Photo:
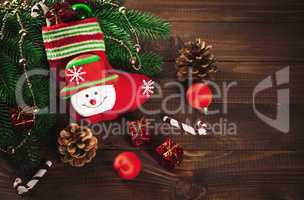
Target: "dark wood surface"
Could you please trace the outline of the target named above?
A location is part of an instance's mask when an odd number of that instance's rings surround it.
[[[204,137],[179,135],[173,136],[176,141],[185,147],[185,161],[173,172],[169,172],[160,167],[153,157],[152,147],[147,149],[133,149],[125,136],[112,135],[101,143],[96,159],[86,167],[79,169],[74,169],[60,163],[53,149],[49,155],[56,163],[39,187],[27,198],[31,200],[57,200],[110,199],[120,200],[127,199],[164,200],[173,199],[242,200],[302,200],[304,196],[304,143],[302,115],[304,110],[303,78],[304,72],[304,26],[304,2],[300,0],[227,0],[126,0],[126,7],[144,10],[160,16],[172,23],[172,34],[170,39],[152,44],[145,43],[145,48],[156,51],[164,55],[166,61],[163,72],[156,80],[164,90],[165,96],[178,92],[178,87],[167,86],[168,82],[175,80],[174,71],[174,60],[183,42],[201,37],[214,46],[214,54],[218,57],[220,71],[215,77],[215,81],[220,84],[235,81],[239,84],[231,89],[227,102],[220,98],[215,99],[212,108],[220,108],[223,103],[228,103],[228,114],[221,113],[208,117],[210,124],[218,122],[221,117],[237,125],[237,135],[220,135]],[[252,92],[257,83],[286,66],[290,66],[290,104],[291,132],[284,134],[272,128],[257,118],[252,109]],[[135,181],[129,182],[121,181],[112,169],[112,163],[115,156],[123,150],[136,150],[142,159],[144,168],[142,173]],[[12,187],[12,182],[18,174],[3,160],[0,160],[0,200],[19,199]],[[270,116],[276,116],[277,92],[273,89],[261,94],[256,100],[260,110]],[[184,114],[178,112],[172,116],[182,121],[188,118],[191,125],[202,115],[196,111]],[[154,99],[145,105],[146,109],[159,108],[163,102],[159,99]],[[174,111],[181,100],[171,99],[167,108]],[[158,144],[163,136],[160,131],[156,131],[159,135],[155,136],[154,145]],[[145,116],[160,123],[160,114]]]

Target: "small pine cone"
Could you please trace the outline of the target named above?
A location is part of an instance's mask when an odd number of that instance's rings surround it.
[[[68,163],[72,166],[77,167],[82,167],[86,164],[91,162],[94,157],[96,156],[96,152],[98,147],[98,143],[97,139],[89,128],[83,128],[76,124],[70,124],[67,128],[61,131],[58,140],[59,145],[58,149],[61,156],[61,158],[64,163]]]
[[[185,44],[185,47],[180,50],[179,56],[176,60],[177,77],[179,81],[183,82],[190,79],[193,81],[203,81],[210,78],[210,73],[213,73],[217,71],[216,60],[214,55],[210,51],[212,48],[212,46],[208,45],[200,39],[196,39],[196,42],[189,42]]]

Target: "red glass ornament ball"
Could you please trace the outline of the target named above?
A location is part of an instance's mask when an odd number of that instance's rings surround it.
[[[213,96],[211,91],[207,84],[199,83],[195,83],[197,84],[193,84],[187,91],[186,97],[190,105],[194,108],[201,110],[208,107],[211,104]]]
[[[115,169],[120,177],[121,178],[125,180],[132,180],[136,178],[140,173],[142,168],[141,160],[139,158],[135,153],[131,152],[123,152],[116,157],[113,164],[114,169]]]

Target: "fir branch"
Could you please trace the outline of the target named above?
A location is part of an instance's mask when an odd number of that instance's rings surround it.
[[[100,22],[102,31],[104,32],[105,36],[110,36],[122,41],[124,41],[124,45],[125,44],[130,48],[134,48],[134,44],[132,40],[132,38],[128,33],[127,31],[122,28],[118,26],[114,23],[106,20],[102,20],[101,18]]]
[[[134,28],[138,35],[145,39],[150,39],[154,40],[159,39],[164,39],[168,38],[170,31],[170,24],[167,22],[156,16],[154,16],[150,14],[144,13],[140,11],[136,10],[131,10],[127,12],[127,16],[130,22]]]
[[[14,98],[15,94],[9,87],[6,83],[4,79],[3,79],[0,74],[0,101],[7,102],[10,104],[13,104],[14,102]]]
[[[144,39],[150,39],[154,40],[159,39],[164,39],[168,38],[170,31],[170,23],[166,22],[159,17],[136,10],[128,10],[127,13],[127,17],[130,22],[132,26],[140,37]],[[100,21],[104,20],[109,21],[116,24],[117,26],[122,27],[132,35],[130,28],[123,14],[119,12],[118,8],[114,8],[109,5],[102,5],[96,9],[95,15]]]
[[[13,36],[9,37],[5,35],[4,39],[2,40],[0,40],[0,53],[2,57],[3,60],[4,58],[4,63],[2,63],[3,66],[4,64],[5,63],[9,63],[15,65],[18,63],[19,59],[19,52],[17,48],[18,46],[18,39]],[[1,65],[1,62],[0,64]]]
[[[8,104],[3,102],[4,101],[0,101],[0,122],[1,126],[0,126],[1,128],[5,128],[11,130],[12,130],[11,119],[9,108],[9,105]],[[1,133],[0,135],[1,137]]]
[[[56,123],[56,116],[57,115],[48,113],[49,114],[42,114],[38,115],[36,121],[35,125],[35,129],[34,134],[40,137],[42,141],[49,142],[45,140],[49,137],[48,136],[54,135],[53,134],[49,132],[53,125],[54,124]]]
[[[5,149],[11,146],[14,146],[16,142],[15,141],[15,136],[13,130],[8,128],[0,128],[0,147],[3,149]]]
[[[11,92],[14,92],[16,83],[18,79],[19,75],[16,65],[16,63],[12,62],[11,61],[9,56],[4,54],[3,52],[0,52],[0,63],[1,79],[4,87]]]
[[[142,70],[141,68],[140,73],[146,74],[150,76],[154,76],[158,74],[161,70],[161,66],[163,63],[163,59],[158,55],[154,53],[142,53],[144,54],[140,54],[140,58],[142,63],[143,63]]]
[[[107,55],[108,58],[113,67],[118,68],[122,68],[122,66],[126,66],[130,65],[129,58],[130,60],[130,55],[128,51],[115,41],[111,40],[106,37],[105,40]],[[128,69],[123,69],[126,70]]]
[[[27,136],[27,139],[25,140],[25,144],[20,147],[12,157],[12,161],[19,170],[26,171],[31,170],[36,168],[40,165],[42,158],[41,143],[41,139],[40,141],[39,137],[35,136],[32,134],[31,136]]]
[[[10,114],[8,104],[4,102],[0,101],[0,146],[1,148],[5,148],[11,146],[15,144],[16,140],[12,127]]]
[[[33,85],[33,88],[34,94],[40,94],[35,96],[37,105],[40,108],[42,108],[49,105],[49,77],[46,77],[36,76],[31,78],[31,81]]]
[[[130,56],[127,50],[123,48],[118,44],[114,41],[110,40],[106,38],[106,44],[108,55],[107,55],[112,65],[119,69],[127,71],[135,72],[132,67],[129,61],[130,57]],[[158,74],[161,70],[161,66],[163,62],[162,58],[158,55],[154,53],[143,53],[138,55],[141,61],[142,67],[142,69],[138,72],[145,74],[149,76],[154,76]]]
[[[1,140],[0,147],[6,147],[11,146],[17,149],[16,150],[15,154],[11,156],[12,161],[18,169],[27,170],[33,169],[40,164],[41,156],[41,146],[42,138],[46,137],[49,130],[54,124],[54,116],[49,115],[45,115],[42,117],[38,116],[35,125],[32,130],[32,135],[28,137],[26,133],[19,133],[15,134],[13,130],[9,111],[3,112],[1,109],[0,116],[0,142]],[[15,100],[15,90],[20,90],[25,94],[24,98],[26,102],[31,102],[32,98],[29,94],[29,90],[26,84],[21,88],[17,88],[16,82],[23,73],[23,69],[19,65],[20,54],[19,56],[18,42],[20,38],[20,27],[15,16],[10,16],[8,19],[5,30],[4,39],[0,41],[0,68],[1,72],[0,77],[0,95],[1,99],[8,103],[5,108],[16,107]],[[48,69],[44,46],[41,34],[41,27],[44,23],[44,20],[34,19],[30,16],[30,12],[20,10],[20,14],[23,24],[27,31],[27,35],[23,47],[24,54],[27,59],[27,70],[36,69]],[[48,77],[39,77],[35,76],[30,78],[32,83],[34,92],[36,95],[36,100],[39,107],[43,107],[48,105],[49,97]],[[4,12],[0,12],[0,18],[4,16]],[[25,143],[21,142],[25,139]]]
[[[92,0],[93,5],[94,5],[98,8],[104,6],[106,6],[109,5],[103,2],[105,1],[101,0]],[[115,4],[119,6],[122,6],[125,0],[108,0],[109,2]]]
[[[20,169],[27,170],[35,168],[40,164],[41,156],[42,143],[48,135],[50,129],[55,122],[55,116],[51,114],[39,115],[37,117],[35,125],[32,130],[32,135],[28,137],[22,133],[17,135],[13,132],[10,116],[9,107],[16,107],[15,102],[15,91],[22,88],[16,88],[16,82],[23,73],[23,71],[18,64],[20,58],[18,48],[18,41],[20,37],[20,28],[15,16],[9,16],[6,29],[4,36],[4,40],[0,41],[0,100],[4,100],[6,104],[5,111],[0,110],[0,146],[13,145],[18,145],[21,140],[27,137],[25,142],[16,152],[12,158],[16,166]],[[131,10],[127,11],[128,24],[124,15],[120,13],[117,7],[103,3],[101,0],[96,0],[91,2],[96,11],[95,14],[105,35],[105,40],[107,53],[109,60],[114,67],[129,71],[134,71],[130,63],[130,50],[133,55],[137,55],[134,35],[129,25],[131,24],[139,37],[145,39],[156,39],[169,37],[170,25],[158,17],[138,11]],[[27,69],[48,69],[48,67],[43,40],[41,34],[41,27],[45,25],[45,20],[31,18],[29,10],[20,10],[20,14],[23,24],[28,32],[23,48],[28,62]],[[41,108],[48,105],[49,97],[49,82],[47,77],[35,77],[30,78],[32,82],[33,88],[38,106]],[[152,53],[141,53],[138,56],[141,61],[142,69],[138,72],[151,76],[156,75],[160,70],[162,60],[159,55]],[[31,97],[26,84],[22,89],[26,101],[30,103]],[[121,44],[107,38],[108,35],[122,42],[128,49],[122,48]],[[61,0],[46,0],[46,4],[50,6],[57,3]],[[5,10],[0,10],[0,19],[3,19]],[[120,7],[123,1],[116,0],[111,2],[117,3]],[[33,0],[32,5],[38,2],[41,0]]]

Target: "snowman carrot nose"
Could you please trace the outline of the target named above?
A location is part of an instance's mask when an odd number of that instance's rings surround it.
[[[91,99],[90,102],[91,105],[96,105],[97,101],[95,99]]]

